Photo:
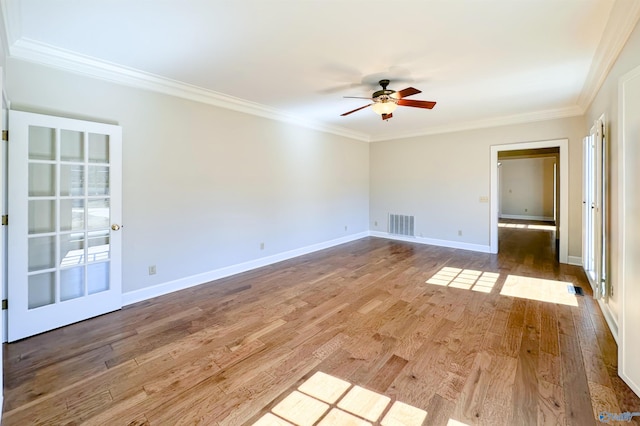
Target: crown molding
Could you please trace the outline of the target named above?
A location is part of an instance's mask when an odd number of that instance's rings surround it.
[[[282,122],[365,142],[373,142],[431,135],[539,121],[582,115],[585,111],[579,106],[465,122],[449,125],[437,126],[417,131],[378,137],[336,126],[331,126],[311,121],[285,113],[270,107],[156,75],[97,59],[28,39],[22,37],[10,46],[9,57],[32,62],[110,82],[161,93]]]
[[[371,142],[376,142],[409,138],[432,135],[457,132],[477,129],[498,127],[510,125],[521,124],[565,118],[583,115],[585,110],[577,106],[541,111],[530,113],[512,115],[473,121],[469,121],[448,125],[436,126],[418,131],[410,132],[388,136],[372,137]]]
[[[21,8],[19,0],[0,0],[0,12],[2,16],[0,25],[2,26],[2,33],[0,36],[2,44],[2,47],[6,55],[8,56],[10,47],[20,36],[22,32],[21,27],[20,12]]]
[[[584,85],[578,100],[578,104],[584,112],[589,108],[603,84],[605,80],[632,32],[640,20],[640,1],[634,0],[616,0],[614,4],[599,44],[594,55],[591,66]]]
[[[9,48],[9,56],[18,59],[33,62],[87,76],[128,86],[157,92],[215,106],[253,115],[357,140],[367,142],[371,141],[369,135],[336,126],[331,126],[301,118],[267,106],[227,95],[197,86],[166,78],[90,57],[25,38],[21,38],[13,43]]]

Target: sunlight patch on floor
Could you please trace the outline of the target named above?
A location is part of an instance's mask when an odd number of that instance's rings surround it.
[[[315,423],[330,407],[329,405],[297,391],[294,391],[272,409],[273,413],[300,426],[313,426]]]
[[[297,389],[307,394],[324,402],[331,404],[335,403],[345,392],[351,385],[349,382],[340,379],[321,372],[317,372]]]
[[[577,296],[570,294],[567,290],[567,286],[572,284],[567,282],[512,275],[508,275],[500,293],[501,295],[552,303],[561,304],[578,307]]]
[[[470,426],[465,423],[460,422],[453,419],[449,419],[447,426]]]
[[[359,386],[354,386],[342,400],[338,403],[338,407],[344,410],[357,415],[370,421],[376,421],[385,409],[391,400],[389,397],[377,393],[363,388]]]
[[[504,223],[499,223],[497,227],[510,228],[524,229],[541,230],[556,231],[556,225],[544,225],[526,224]]]
[[[491,292],[499,277],[498,273],[480,271],[476,270],[444,267],[429,279],[425,283],[436,285],[470,290],[487,293]]]
[[[526,229],[528,225],[524,224],[506,223],[499,223],[498,225],[499,227],[512,228]]]
[[[541,230],[555,231],[556,230],[556,226],[550,225],[534,225],[530,224],[529,226],[528,224],[528,229]]]
[[[421,426],[428,415],[426,411],[399,401],[392,402],[389,397],[361,387],[322,372],[316,372],[315,374],[282,400],[256,422],[253,426],[309,426],[313,425],[324,426],[369,426],[378,421],[381,426]]]

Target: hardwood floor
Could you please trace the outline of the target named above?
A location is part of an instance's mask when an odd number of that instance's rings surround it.
[[[425,425],[446,425],[451,419],[468,425],[597,424],[600,412],[618,413],[640,411],[640,400],[617,376],[617,348],[581,269],[555,262],[555,237],[551,231],[500,228],[500,255],[495,255],[369,238],[126,307],[119,311],[4,346],[5,376],[3,425],[50,424],[166,425],[181,424],[232,425],[251,424],[281,409],[278,404],[319,371],[390,398],[427,412]],[[582,287],[587,295],[576,298],[577,306],[500,295],[501,289],[509,276],[568,282]]]

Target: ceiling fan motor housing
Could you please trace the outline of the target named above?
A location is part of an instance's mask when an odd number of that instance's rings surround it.
[[[388,89],[387,88],[387,87],[390,82],[389,80],[380,80],[379,83],[382,87],[382,90],[379,90],[373,93],[372,98],[373,98],[378,101],[382,101],[383,102],[389,100],[391,95],[395,93],[396,93],[396,91]]]

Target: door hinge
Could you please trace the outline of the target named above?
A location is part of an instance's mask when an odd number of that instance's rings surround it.
[[[1,225],[3,226],[7,226],[8,224],[8,215],[2,215],[1,221]]]
[[[4,141],[8,141],[9,139],[9,134],[8,130],[2,130],[2,140]]]
[[[8,301],[7,299],[3,299],[1,303],[1,306],[2,310],[7,310],[8,308]]]

